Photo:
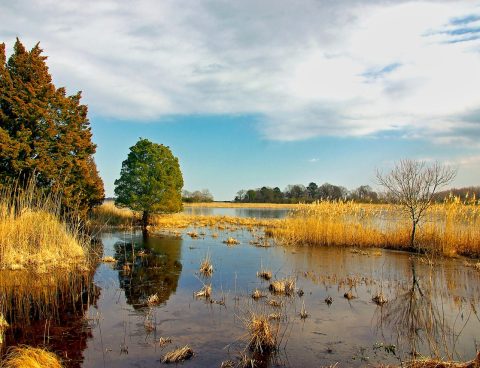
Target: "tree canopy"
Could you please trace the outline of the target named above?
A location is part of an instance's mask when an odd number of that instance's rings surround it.
[[[33,179],[38,187],[61,194],[63,209],[73,209],[83,216],[93,206],[102,202],[104,197],[104,188],[93,158],[96,148],[91,139],[92,135],[87,113],[87,106],[80,103],[81,91],[68,97],[65,88],[56,88],[49,73],[46,63],[47,57],[42,55],[43,50],[36,44],[31,51],[27,51],[22,43],[17,38],[13,53],[7,61],[4,43],[0,44],[0,186],[13,179],[25,183]]]
[[[115,204],[124,207],[128,207],[133,210],[143,212],[142,224],[145,230],[149,222],[150,214],[179,212],[182,208],[182,198],[181,193],[183,185],[183,179],[178,160],[172,153],[169,147],[151,142],[149,140],[140,138],[136,144],[131,147],[127,159],[123,161],[119,179],[115,180],[115,193],[116,197]]]

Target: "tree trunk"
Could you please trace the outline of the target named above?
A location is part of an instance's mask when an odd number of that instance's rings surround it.
[[[148,228],[150,215],[148,211],[143,211],[142,218],[142,233],[145,235],[143,236],[148,236]]]
[[[410,245],[413,250],[415,247],[415,236],[417,221],[413,220],[412,223],[412,228],[410,240]]]

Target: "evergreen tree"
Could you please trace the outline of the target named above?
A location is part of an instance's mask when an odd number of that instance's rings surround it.
[[[145,235],[151,214],[178,212],[182,210],[182,195],[183,179],[178,160],[172,153],[169,147],[159,144],[153,143],[146,139],[139,139],[138,143],[131,147],[127,159],[123,161],[120,176],[115,182],[116,205],[129,208],[133,210],[142,212],[142,227]]]
[[[29,53],[17,38],[13,53],[7,62],[5,48],[5,44],[0,44],[0,185],[12,179],[19,179],[21,183],[25,183],[33,177],[38,186],[54,192],[60,192],[64,209],[76,210],[80,215],[84,215],[93,206],[102,202],[104,195],[103,183],[98,173],[93,157],[96,147],[91,141],[92,135],[87,113],[87,106],[80,103],[81,92],[68,97],[64,88],[56,88],[53,83],[46,64],[46,59],[38,43]]]

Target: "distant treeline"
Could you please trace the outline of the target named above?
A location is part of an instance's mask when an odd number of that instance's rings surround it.
[[[208,189],[204,189],[200,191],[198,190],[192,192],[185,190],[182,191],[182,198],[183,202],[187,203],[208,202],[213,202],[214,198],[213,196]]]
[[[365,202],[378,202],[380,199],[378,193],[374,191],[369,185],[363,185],[351,191],[342,186],[337,186],[332,184],[326,183],[319,186],[316,183],[312,182],[305,186],[301,184],[289,185],[283,191],[276,187],[273,188],[265,186],[257,189],[241,190],[237,192],[234,202],[257,203],[287,203],[310,202],[329,199],[332,200],[345,200],[350,199]]]
[[[235,202],[252,203],[296,203],[303,202],[307,203],[319,200],[352,200],[357,202],[376,203],[385,203],[390,201],[384,193],[375,191],[368,185],[362,185],[352,191],[344,187],[326,183],[319,186],[316,183],[312,182],[305,186],[301,184],[289,185],[282,191],[277,187],[274,188],[265,186],[257,189],[239,190],[234,200]],[[452,195],[459,197],[463,200],[470,199],[474,196],[479,200],[480,192],[480,187],[464,187],[466,188],[452,189],[436,193],[435,199],[440,202]]]

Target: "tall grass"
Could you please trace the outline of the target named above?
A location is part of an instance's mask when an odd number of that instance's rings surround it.
[[[61,211],[60,199],[43,193],[31,181],[25,190],[13,183],[2,188],[0,195],[0,269],[18,270],[23,269],[29,269],[44,273],[52,268],[67,268],[86,267],[88,255],[87,249],[89,242],[83,234],[79,222],[73,221],[73,216],[66,222],[66,217]]]
[[[372,246],[399,249],[410,249],[410,240],[411,222],[401,206],[394,205],[366,204],[338,201],[323,201],[312,204],[301,205],[277,226],[272,231],[274,236],[283,243],[290,244],[350,246],[367,247]],[[432,205],[418,228],[416,240],[419,247],[427,250],[449,255],[458,254],[472,256],[480,256],[480,206],[472,203],[464,203],[456,198],[451,198],[441,204]]]
[[[116,207],[113,200],[106,200],[102,205],[95,208],[92,212],[90,219],[93,224],[100,227],[107,226],[127,228],[130,228],[136,225],[140,217],[138,213],[129,209]]]
[[[4,360],[0,364],[0,368],[62,368],[63,366],[59,358],[55,354],[43,349],[25,346],[23,347],[16,347],[10,350]]]

